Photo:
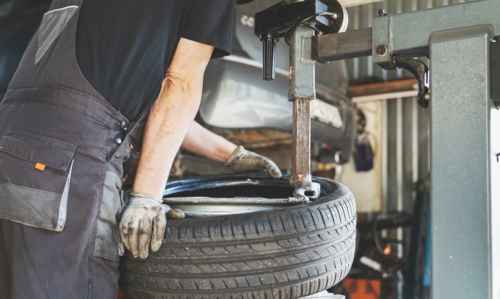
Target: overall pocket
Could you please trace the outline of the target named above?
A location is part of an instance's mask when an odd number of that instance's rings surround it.
[[[6,219],[26,225],[59,232],[63,230],[66,221],[67,205],[73,160],[76,149],[75,145],[56,139],[41,135],[25,132],[9,132],[0,139],[0,218]]]
[[[119,261],[120,258],[118,248],[120,242],[120,238],[118,224],[118,219],[121,214],[124,207],[121,196],[121,192],[122,182],[115,172],[107,170],[105,178],[104,186],[100,210],[97,221],[97,230],[94,251],[94,256],[115,261]]]

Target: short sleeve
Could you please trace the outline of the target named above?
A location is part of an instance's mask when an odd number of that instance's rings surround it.
[[[194,0],[192,7],[188,14],[186,25],[181,37],[215,47],[214,53],[212,58],[219,58],[230,54],[231,50],[234,14],[235,12],[236,0]]]

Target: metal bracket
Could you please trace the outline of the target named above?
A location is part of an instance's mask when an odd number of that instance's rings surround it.
[[[308,1],[299,1],[288,4],[283,1],[262,11],[257,13],[255,17],[255,35],[259,37],[263,45],[263,79],[267,81],[271,81],[275,79],[275,73],[276,55],[275,51],[277,43],[281,37],[285,37],[288,43],[288,33],[301,24],[314,27],[322,32],[326,30],[334,30],[343,26],[344,22],[344,15],[348,15],[335,0],[332,8],[319,0],[310,0]],[[330,16],[322,15],[334,9]]]
[[[408,58],[403,56],[397,55],[392,55],[389,62],[382,62],[377,64],[381,67],[387,70],[393,70],[401,68],[407,70],[416,78],[418,86],[418,104],[424,108],[428,108],[430,98],[429,89],[429,82],[430,76],[429,69],[425,63],[420,60],[416,59]],[[377,53],[380,50],[380,52],[385,51],[382,49],[377,49]]]
[[[313,200],[320,198],[320,184],[312,182],[312,178],[311,175],[297,175],[290,178],[290,183],[295,187],[294,196],[298,199],[303,203],[309,203],[311,198]]]

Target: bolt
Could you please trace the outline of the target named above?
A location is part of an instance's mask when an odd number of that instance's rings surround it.
[[[430,93],[429,95],[428,93],[424,95],[424,100],[426,101],[430,101]]]
[[[386,9],[379,9],[378,12],[379,17],[386,16],[387,14],[385,10]]]
[[[338,20],[338,16],[339,17],[337,13],[332,13],[332,14],[331,18],[336,20],[337,18]]]
[[[377,55],[381,57],[386,56],[388,50],[386,46],[384,45],[379,45],[376,50],[377,54]]]

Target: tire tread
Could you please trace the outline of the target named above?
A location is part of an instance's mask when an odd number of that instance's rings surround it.
[[[246,218],[238,217],[187,219],[169,223],[163,246],[146,261],[138,260],[127,254],[120,266],[120,288],[132,298],[196,299],[209,298],[239,299],[248,298],[298,298],[316,293],[329,288],[341,281],[347,274],[352,264],[354,257],[356,229],[356,214],[353,194],[344,186],[345,192],[340,196],[327,195],[319,201],[307,206],[282,209],[269,212],[248,214]],[[341,185],[330,180],[332,184]]]

